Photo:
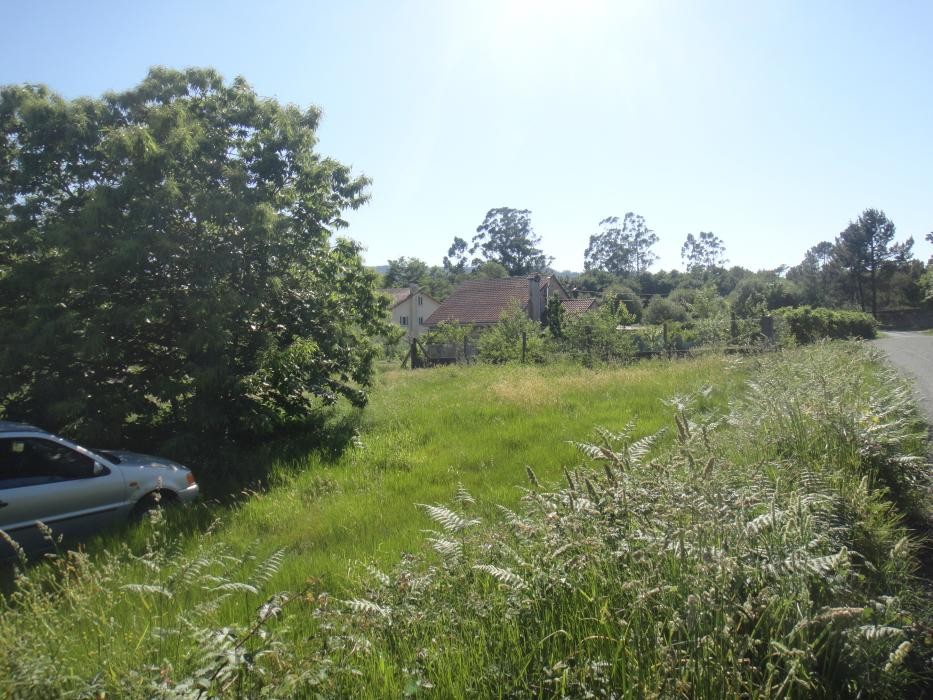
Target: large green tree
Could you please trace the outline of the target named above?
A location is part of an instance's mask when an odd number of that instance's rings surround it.
[[[833,305],[833,290],[838,268],[832,265],[834,246],[832,242],[824,241],[812,247],[807,251],[802,262],[787,271],[786,277],[799,285],[802,291],[804,303],[814,306],[828,306]]]
[[[260,98],[241,77],[228,84],[210,68],[181,71],[156,68],[135,89],[94,99],[66,100],[42,86],[9,86],[0,91],[0,410],[5,417],[29,420],[88,439],[117,439],[129,429],[179,425],[199,434],[243,435],[303,416],[341,397],[363,403],[376,351],[369,337],[383,331],[386,301],[374,291],[374,275],[363,268],[356,244],[331,235],[344,225],[341,212],[365,202],[368,181],[314,150],[320,112]]]
[[[702,232],[697,236],[689,233],[681,250],[681,256],[686,265],[688,273],[706,273],[713,269],[722,267],[725,263],[725,247],[721,239],[711,232]]]
[[[509,275],[518,276],[546,270],[551,260],[539,247],[540,237],[535,234],[531,224],[530,211],[502,207],[489,210],[473,238],[470,253],[477,256],[472,263],[475,268],[487,261],[497,262],[505,268]],[[453,258],[456,252],[453,246],[449,255]]]
[[[618,217],[612,216],[600,221],[600,232],[591,236],[584,254],[584,262],[585,270],[601,270],[620,276],[638,275],[646,271],[658,258],[650,249],[659,241],[657,235],[647,227],[643,217],[628,211],[621,222]]]
[[[869,305],[872,314],[877,315],[879,285],[894,269],[886,263],[904,264],[910,259],[913,242],[912,237],[901,243],[893,243],[896,230],[893,222],[889,220],[883,211],[875,209],[866,209],[855,222],[851,222],[836,240],[834,257],[838,263],[848,274],[858,302],[864,312]]]

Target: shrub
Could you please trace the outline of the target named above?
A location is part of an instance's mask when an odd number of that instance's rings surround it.
[[[794,282],[783,279],[766,280],[755,277],[740,280],[734,290],[730,293],[729,298],[735,313],[741,317],[762,316],[766,311],[784,307],[795,306],[799,303],[801,295],[799,288]]]
[[[525,335],[525,362],[543,362],[545,358],[545,344],[541,334],[541,326],[527,316],[516,301],[502,315],[499,322],[481,334],[478,343],[478,353],[481,360],[496,364],[522,360],[522,336]]]
[[[565,349],[573,359],[587,366],[593,366],[600,363],[620,362],[631,360],[635,353],[635,344],[631,336],[618,330],[619,320],[608,303],[597,310],[570,316],[565,320],[561,347]]]
[[[673,321],[684,323],[688,321],[688,314],[684,306],[674,301],[661,297],[654,297],[645,309],[642,318],[643,322],[650,324],[661,324],[665,321]]]
[[[863,312],[844,310],[835,310],[823,308],[812,308],[807,305],[795,308],[783,308],[775,310],[775,316],[783,322],[787,330],[799,344],[809,343],[825,338],[836,339],[857,338],[869,339],[877,337],[877,321],[869,314]]]

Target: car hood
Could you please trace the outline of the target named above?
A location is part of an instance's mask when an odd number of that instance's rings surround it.
[[[101,450],[102,456],[107,457],[111,455],[117,458],[116,466],[123,469],[148,468],[161,469],[173,471],[183,470],[187,470],[187,468],[171,460],[165,458],[127,451],[121,450]]]

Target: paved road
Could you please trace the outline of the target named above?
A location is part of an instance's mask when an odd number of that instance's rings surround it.
[[[914,382],[919,403],[933,429],[933,336],[915,332],[900,332],[888,331],[886,336],[872,342],[886,353],[891,363]]]

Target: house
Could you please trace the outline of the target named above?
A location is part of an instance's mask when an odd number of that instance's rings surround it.
[[[406,339],[410,341],[428,330],[427,320],[440,306],[439,302],[416,286],[412,286],[405,288],[384,288],[379,291],[391,297],[390,310],[393,324],[401,326],[406,332]]]
[[[479,328],[488,327],[497,323],[515,301],[533,319],[541,323],[545,321],[549,298],[556,293],[568,313],[579,313],[591,309],[594,300],[571,299],[561,283],[553,275],[543,276],[538,274],[527,277],[511,277],[496,279],[477,279],[464,281],[426,320],[427,326],[433,327],[442,322],[454,322],[464,324],[472,324]]]

